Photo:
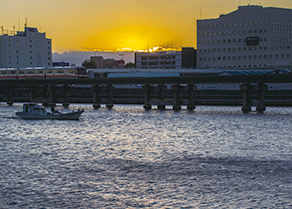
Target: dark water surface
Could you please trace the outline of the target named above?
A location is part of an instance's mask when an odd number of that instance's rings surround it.
[[[21,109],[21,103],[10,107],[0,105],[0,208],[292,208],[292,138],[291,134],[292,108],[268,108],[264,114],[253,113],[243,114],[239,107],[216,107],[200,106],[193,112],[183,110],[179,112],[153,110],[145,112],[141,106],[116,105],[111,112],[105,109],[95,110],[89,105],[74,105],[70,107],[86,109],[79,121],[23,120],[14,118],[15,112]]]

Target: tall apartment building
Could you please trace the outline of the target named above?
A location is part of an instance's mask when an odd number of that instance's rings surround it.
[[[25,31],[19,31],[15,34],[13,33],[9,35],[4,33],[2,28],[2,34],[0,37],[0,68],[10,68],[33,67],[45,67],[52,66],[51,40],[46,38],[44,33],[39,33],[37,28],[25,27]]]
[[[247,5],[249,6],[239,6],[237,10],[226,15],[222,15],[216,19],[209,19],[197,20],[197,62],[198,68],[259,68],[263,68],[292,67],[292,9],[256,6]]]
[[[196,68],[196,52],[194,48],[188,47],[184,47],[186,48],[182,48],[182,51],[166,51],[150,53],[146,52],[140,53],[135,53],[135,60],[136,68],[145,69],[179,69],[183,68],[187,69]]]

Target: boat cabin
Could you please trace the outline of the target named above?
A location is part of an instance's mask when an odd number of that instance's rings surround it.
[[[23,113],[30,113],[34,114],[32,113],[38,114],[45,115],[47,114],[47,110],[46,112],[45,108],[33,103],[28,103],[30,104],[23,104]]]

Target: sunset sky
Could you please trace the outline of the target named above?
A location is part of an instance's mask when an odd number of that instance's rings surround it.
[[[46,32],[46,37],[52,39],[52,44],[53,52],[59,52],[79,50],[92,50],[96,49],[109,50],[113,50],[125,48],[130,48],[134,50],[151,48],[155,46],[160,46],[172,48],[177,48],[189,46],[196,47],[196,20],[202,18],[218,18],[219,14],[228,13],[237,9],[238,5],[244,5],[251,4],[256,5],[291,8],[292,10],[292,0],[261,0],[259,1],[251,0],[144,0],[0,0],[0,26],[7,30],[13,30],[13,26],[18,30],[23,30],[26,17],[29,27],[36,27],[42,32]]]

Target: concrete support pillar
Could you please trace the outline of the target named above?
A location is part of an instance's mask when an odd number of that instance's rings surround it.
[[[93,105],[94,109],[96,109],[100,108],[100,100],[99,93],[100,89],[99,85],[95,84],[95,86],[94,84],[92,88],[93,94]]]
[[[69,89],[68,85],[64,85],[63,88],[63,106],[66,108],[68,108],[70,104],[69,101]]]
[[[265,103],[264,99],[265,93],[267,90],[267,85],[264,84],[266,83],[260,82],[262,83],[258,83],[258,99],[259,103],[257,107],[256,106],[256,111],[262,112],[266,110]]]
[[[160,101],[164,101],[165,99],[165,94],[166,86],[163,84],[159,84],[159,101],[157,107],[159,110],[165,110],[165,104],[161,104]]]
[[[107,87],[107,102],[106,106],[108,109],[112,109],[113,105],[114,107],[112,99],[113,94],[113,90],[114,86],[113,88],[112,84],[108,84]]]
[[[145,84],[147,85],[143,86],[144,92],[144,109],[146,110],[150,110],[152,107],[150,103],[149,104],[151,97],[151,92],[153,87],[151,86],[149,85],[151,84]]]
[[[9,85],[7,87],[7,105],[11,106],[12,104],[13,106],[13,86]]]
[[[33,102],[34,102],[36,98],[37,86],[33,85],[31,85],[29,86],[30,96],[30,101]]]
[[[50,95],[49,102],[49,106],[56,106],[56,89],[55,85],[50,85],[49,89]]]
[[[181,88],[180,84],[174,84],[172,87],[172,88],[174,92],[173,97],[174,95],[173,100],[173,110],[177,111],[181,110],[181,105],[180,92],[180,88]]]
[[[250,83],[246,82],[244,82],[240,87],[241,92],[242,90],[243,96],[243,102],[242,111],[246,113],[250,112],[251,110],[251,103],[250,94],[251,88]]]
[[[43,106],[48,107],[49,106],[48,91],[48,86],[47,85],[43,85],[42,89],[43,101]]]
[[[195,91],[197,87],[195,86],[193,85],[195,84],[188,84],[188,96],[189,104],[187,105],[187,109],[191,111],[195,109],[194,93],[194,91]]]

